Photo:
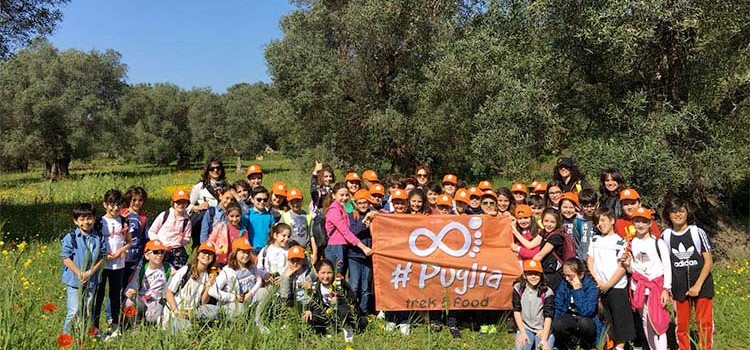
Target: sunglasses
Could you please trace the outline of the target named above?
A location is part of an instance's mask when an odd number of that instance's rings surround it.
[[[155,251],[151,251],[150,250],[151,254],[156,255],[160,255],[164,254],[164,251],[162,250],[153,250]]]
[[[264,198],[255,198],[254,200],[258,202],[267,202],[268,200],[268,198],[266,197]]]
[[[482,201],[481,204],[484,205],[494,205],[497,203],[494,201]]]
[[[208,170],[213,172],[214,171],[222,171],[223,169],[224,168],[219,166],[215,166],[213,167],[209,167]]]
[[[427,174],[416,174],[416,177],[422,178],[426,178],[427,176]]]

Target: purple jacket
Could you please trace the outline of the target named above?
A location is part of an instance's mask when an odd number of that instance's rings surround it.
[[[334,200],[330,205],[326,213],[325,220],[325,226],[328,239],[328,245],[343,245],[350,244],[355,246],[359,244],[360,240],[349,230],[349,218],[347,213],[343,206]]]

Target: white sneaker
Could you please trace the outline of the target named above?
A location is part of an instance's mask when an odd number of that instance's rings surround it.
[[[409,324],[400,324],[399,326],[401,334],[404,335],[408,335],[411,333],[410,326]]]
[[[379,319],[385,319],[385,312],[381,310],[381,311],[378,312],[377,317]]]
[[[350,343],[353,341],[354,335],[354,331],[351,326],[347,326],[343,328],[343,330],[344,338],[345,342]]]
[[[392,322],[387,322],[385,325],[385,331],[390,332],[395,330],[397,326],[396,323]]]
[[[120,330],[118,327],[103,340],[108,341],[115,338],[119,337],[121,334]]]

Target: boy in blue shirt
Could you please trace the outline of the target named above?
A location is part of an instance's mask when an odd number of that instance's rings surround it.
[[[253,206],[248,213],[243,216],[243,219],[250,224],[250,234],[251,242],[257,254],[267,243],[269,231],[275,222],[275,219],[272,214],[268,211],[267,206],[269,199],[269,195],[268,190],[261,186],[257,186],[251,190],[251,198]]]
[[[61,256],[63,264],[62,281],[66,286],[67,290],[66,315],[63,327],[63,333],[70,334],[71,324],[82,308],[85,325],[85,319],[90,318],[98,283],[98,271],[103,265],[106,254],[106,248],[100,231],[94,229],[95,219],[95,210],[93,205],[89,203],[82,203],[72,209],[73,221],[77,228],[65,234],[62,240]],[[81,300],[84,304],[81,309]]]

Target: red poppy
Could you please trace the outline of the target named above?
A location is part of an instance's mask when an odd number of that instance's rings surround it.
[[[91,327],[87,333],[87,336],[91,337],[96,336],[99,332],[99,331],[97,327]]]
[[[51,303],[48,303],[42,306],[42,311],[45,313],[51,313],[57,310],[57,308],[55,304]]]
[[[18,312],[20,310],[20,306],[18,304],[14,304],[13,306],[13,310],[14,312]]]
[[[74,343],[74,339],[70,334],[62,333],[57,337],[57,342],[58,346],[62,348],[66,348],[73,344]]]
[[[135,316],[137,312],[136,308],[133,306],[128,306],[124,308],[124,313],[126,317],[131,318]]]

